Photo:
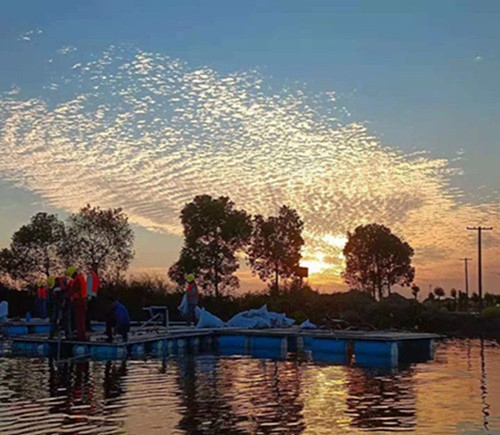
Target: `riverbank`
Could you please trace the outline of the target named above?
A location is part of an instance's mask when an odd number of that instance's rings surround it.
[[[398,294],[393,294],[379,302],[367,294],[354,290],[345,293],[323,294],[306,287],[292,289],[283,289],[278,292],[249,293],[236,297],[228,296],[216,298],[212,296],[203,296],[200,301],[201,306],[226,321],[239,312],[266,305],[270,311],[283,312],[300,323],[307,319],[320,327],[380,330],[395,330],[436,333],[452,337],[469,338],[479,337],[500,339],[500,316],[497,309],[485,309],[482,313],[456,311],[457,305],[449,300],[420,302],[414,299],[405,298]],[[112,293],[128,307],[132,320],[145,320],[149,316],[142,308],[152,305],[168,305],[171,320],[182,320],[177,309],[183,294],[160,282],[144,281],[136,281],[102,289],[99,297],[104,298],[108,293]],[[35,312],[35,296],[25,291],[20,291],[3,288],[0,292],[0,300],[7,300],[9,304],[9,317],[14,318],[23,318],[29,310],[32,316]]]

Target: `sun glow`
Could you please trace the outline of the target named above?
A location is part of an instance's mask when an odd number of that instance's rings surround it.
[[[332,267],[329,263],[325,262],[325,256],[322,252],[317,252],[313,258],[301,262],[301,266],[307,267],[310,275],[320,273]]]

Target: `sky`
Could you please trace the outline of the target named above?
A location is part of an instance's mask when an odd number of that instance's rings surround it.
[[[305,223],[303,265],[310,267],[310,282],[322,291],[342,290],[343,247],[347,233],[359,225],[375,222],[388,226],[415,249],[416,282],[425,290],[436,286],[464,288],[462,257],[470,257],[471,289],[476,290],[477,238],[466,226],[494,226],[483,238],[483,275],[485,291],[500,293],[499,231],[500,191],[500,126],[500,52],[499,1],[295,1],[140,1],[118,0],[77,2],[21,0],[4,4],[0,19],[0,246],[6,246],[13,232],[39,210],[54,212],[63,218],[88,203],[105,207],[123,207],[136,231],[136,256],[131,271],[165,274],[177,257],[182,243],[179,210],[197,194],[226,195],[250,213],[275,214],[283,203],[296,208]],[[239,273],[244,291],[263,287],[245,266]]]

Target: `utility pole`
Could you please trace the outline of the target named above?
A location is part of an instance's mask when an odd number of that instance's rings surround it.
[[[480,308],[482,308],[482,258],[481,237],[482,231],[490,231],[494,228],[490,227],[484,227],[478,226],[480,227],[467,227],[467,230],[473,231],[477,231],[478,235],[478,288],[479,300]]]
[[[462,258],[459,260],[464,261],[465,271],[465,290],[467,298],[469,297],[469,293],[468,276],[468,262],[473,260],[470,258]]]

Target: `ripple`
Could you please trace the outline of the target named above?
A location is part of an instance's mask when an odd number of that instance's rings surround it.
[[[275,433],[300,434],[387,432],[441,433],[446,434],[500,431],[500,390],[500,349],[485,342],[452,340],[438,346],[436,361],[390,370],[340,366],[295,359],[291,354],[288,360],[259,359],[248,357],[223,357],[215,355],[192,355],[164,360],[109,362],[74,362],[56,366],[52,361],[32,359],[0,359],[0,384],[6,393],[0,401],[0,433],[5,434],[50,434],[54,433],[105,434],[125,433],[136,434],[232,433],[237,434]]]

